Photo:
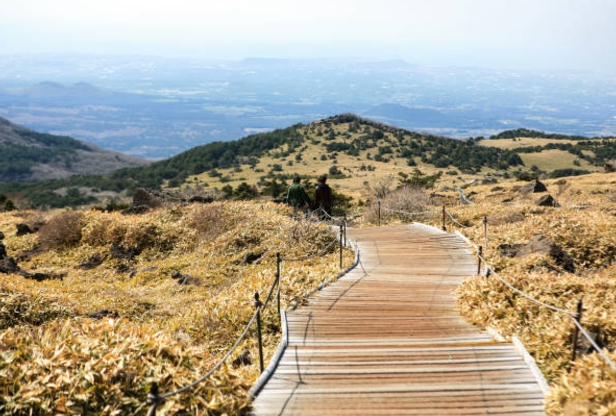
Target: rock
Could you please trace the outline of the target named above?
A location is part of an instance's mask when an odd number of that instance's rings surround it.
[[[0,273],[9,274],[22,274],[23,270],[19,267],[14,259],[11,257],[4,255],[0,260]]]
[[[240,264],[241,265],[245,266],[246,265],[251,264],[258,260],[262,257],[264,253],[247,253],[244,257]]]
[[[522,244],[501,244],[497,246],[497,248],[502,256],[510,258],[514,258],[517,254],[520,249],[526,245]]]
[[[114,310],[112,311],[105,309],[102,310],[97,312],[90,313],[86,315],[87,317],[95,319],[101,319],[107,317],[116,318],[120,317],[119,316],[118,312]]]
[[[114,259],[123,260],[131,260],[141,253],[137,250],[131,250],[125,249],[113,243],[109,251]]]
[[[31,229],[29,225],[22,223],[20,223],[16,225],[17,230],[16,232],[16,236],[21,236],[35,233],[35,231]]]
[[[560,205],[552,196],[548,194],[541,197],[536,203],[536,205],[540,206],[559,207],[560,207]]]
[[[252,363],[250,351],[248,349],[244,349],[232,362],[232,366],[235,368],[242,366],[251,365]]]
[[[5,237],[5,236],[0,230],[0,241],[2,241]]]
[[[126,209],[121,211],[122,216],[123,215],[135,215],[142,214],[150,210],[151,209],[149,206],[145,205],[139,205],[137,206],[132,206]]]
[[[547,255],[556,261],[556,263],[566,271],[573,273],[575,269],[573,261],[569,255],[565,251],[542,235],[535,235],[526,245],[522,245],[515,253],[515,257],[521,257],[533,253],[538,253]]]
[[[101,254],[99,253],[95,253],[85,262],[78,265],[77,268],[84,270],[89,270],[93,269],[97,267],[103,263],[103,258]]]
[[[186,201],[189,203],[211,203],[215,200],[211,197],[195,196],[191,197]]]
[[[525,193],[536,193],[547,192],[547,188],[543,183],[536,179],[535,179],[520,188],[520,192]]]

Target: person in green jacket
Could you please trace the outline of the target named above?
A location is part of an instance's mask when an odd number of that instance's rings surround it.
[[[287,197],[287,203],[293,207],[293,211],[294,217],[297,217],[297,212],[301,209],[305,210],[309,208],[311,202],[310,199],[301,183],[301,179],[299,175],[296,175],[293,179],[292,185],[288,188]]]

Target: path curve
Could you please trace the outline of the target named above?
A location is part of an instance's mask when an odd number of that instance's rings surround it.
[[[349,238],[359,245],[361,264],[335,283],[314,295],[308,305],[288,313],[289,344],[273,374],[255,399],[253,413],[259,415],[544,415],[544,397],[539,384],[513,344],[496,342],[492,337],[466,322],[455,310],[455,289],[466,276],[476,274],[477,264],[461,237],[429,227],[415,224],[409,226],[349,230]]]

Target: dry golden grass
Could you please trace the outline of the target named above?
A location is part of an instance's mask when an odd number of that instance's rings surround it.
[[[234,342],[254,312],[253,295],[257,290],[264,300],[275,276],[277,252],[290,259],[325,250],[325,254],[300,262],[283,262],[282,285],[282,305],[302,304],[305,294],[339,271],[337,246],[329,247],[336,236],[328,227],[307,221],[296,222],[290,218],[288,208],[274,204],[229,202],[166,208],[135,216],[87,211],[79,214],[80,239],[78,244],[54,238],[50,250],[18,263],[24,270],[63,273],[65,279],[38,282],[15,275],[3,276],[1,281],[0,338],[0,413],[5,414],[146,414],[145,400],[150,381],[158,381],[163,394],[192,382],[209,370]],[[239,414],[248,411],[250,404],[245,394],[258,375],[257,365],[233,367],[230,362],[212,377],[188,393],[171,397],[161,409],[161,414]],[[0,214],[0,229],[4,234],[8,254],[13,257],[40,244],[36,235],[15,237],[15,224],[29,218],[41,218],[39,213]],[[266,359],[271,355],[279,339],[277,316],[271,306],[264,314]],[[231,359],[246,349],[257,363],[254,328]],[[46,219],[46,227],[59,226],[58,235],[66,223],[65,213]],[[247,253],[262,253],[261,260],[242,266],[241,261]],[[345,250],[344,265],[352,263],[353,253]],[[90,269],[84,266],[89,263],[97,265]]]
[[[475,204],[450,206],[446,209],[459,222],[467,227],[456,227],[478,245],[484,245],[483,216],[488,219],[488,241],[486,259],[501,277],[538,300],[562,309],[574,312],[578,301],[583,298],[584,306],[582,323],[589,332],[596,334],[613,361],[616,361],[616,322],[611,311],[616,300],[616,235],[613,231],[616,227],[616,207],[612,192],[616,183],[616,174],[593,174],[579,177],[545,181],[549,191],[561,204],[562,208],[540,207],[536,205],[537,194],[523,195],[518,190],[520,183],[470,187],[467,191],[476,193],[471,197]],[[469,277],[459,289],[459,309],[470,321],[482,327],[493,327],[506,336],[517,335],[531,352],[553,389],[546,405],[549,415],[601,415],[616,414],[616,373],[600,360],[596,353],[571,362],[572,337],[574,324],[567,315],[556,313],[537,305],[514,293],[493,276],[488,277]],[[543,235],[561,247],[573,260],[576,273],[568,273],[549,256],[535,254],[520,258],[511,259],[502,256],[497,248],[499,244],[527,243],[534,235]],[[440,225],[440,218],[435,216],[434,225]]]

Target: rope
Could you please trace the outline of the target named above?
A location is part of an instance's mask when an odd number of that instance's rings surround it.
[[[307,255],[302,257],[294,258],[282,258],[283,261],[292,262],[296,262],[308,260],[316,257],[319,256],[329,250],[334,244],[338,242],[338,238],[335,238],[330,244],[320,251],[313,254]]]
[[[200,383],[206,379],[221,367],[224,363],[235,350],[246,335],[254,322],[256,318],[262,307],[258,307],[250,320],[244,329],[242,333],[236,342],[220,361],[206,374],[200,378],[189,384],[175,391],[170,392],[160,396],[160,400],[186,391]]]
[[[454,224],[461,228],[467,228],[465,229],[475,228],[479,228],[482,224],[477,225],[473,227],[474,226],[466,226],[460,223],[446,210],[445,211],[447,215],[451,220]]]
[[[513,291],[523,297],[533,302],[551,310],[569,315],[570,316],[575,316],[575,313],[570,311],[553,306],[545,303],[536,299],[522,291],[516,288],[497,274],[487,263],[487,262],[482,256],[478,256],[485,264],[487,269],[500,281],[508,287]]]
[[[495,277],[509,288],[516,293],[532,302],[542,306],[550,310],[570,316],[575,325],[583,336],[588,340],[591,345],[595,350],[615,372],[616,370],[616,365],[603,350],[597,344],[583,327],[576,317],[578,317],[577,313],[550,305],[538,300],[522,291],[516,288],[500,276],[489,266],[487,262],[482,256],[478,256],[481,261],[485,264],[487,270],[494,274]]]
[[[616,365],[603,350],[596,343],[592,338],[582,326],[580,322],[576,318],[572,318],[573,322],[582,334],[590,343],[593,347],[608,364],[616,372]]]
[[[380,208],[386,211],[405,215],[412,216],[420,216],[435,215],[433,214],[435,213],[427,211],[429,212],[424,211],[420,212],[409,212],[401,210],[396,210],[385,207]]]

